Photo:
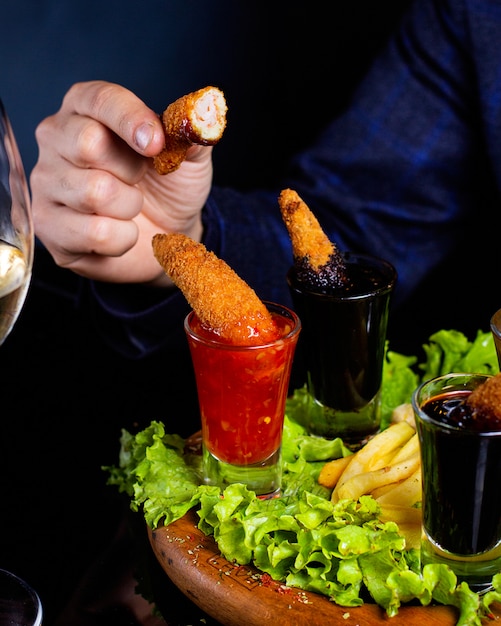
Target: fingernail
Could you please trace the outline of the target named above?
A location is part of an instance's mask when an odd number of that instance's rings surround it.
[[[147,149],[152,140],[153,136],[153,124],[145,123],[138,127],[135,134],[134,139],[136,144],[139,149],[143,151]]]

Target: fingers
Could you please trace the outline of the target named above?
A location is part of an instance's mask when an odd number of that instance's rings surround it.
[[[188,151],[186,162],[176,171],[163,178],[154,171],[152,155],[158,153],[164,146],[165,137],[162,125],[157,115],[132,93],[117,85],[97,81],[77,84],[69,90],[58,112],[42,121],[35,134],[39,145],[39,158],[30,178],[34,219],[36,234],[52,255],[56,263],[89,278],[117,282],[151,282],[164,285],[166,278],[153,255],[151,244],[152,236],[159,232],[182,232],[198,241],[202,236],[201,211],[209,192],[212,178],[211,147],[195,146]]]
[[[65,266],[75,266],[75,262],[79,256],[85,257],[91,255],[118,257],[122,255],[135,245],[138,235],[137,225],[132,221],[119,220],[98,216],[86,216],[78,214],[72,217],[70,226],[59,228],[60,236],[58,246],[53,248],[55,257],[59,265]],[[76,268],[80,273],[84,273],[82,264],[78,264]],[[67,255],[66,250],[72,251]]]
[[[69,165],[83,169],[93,169],[106,171],[128,184],[135,184],[141,177],[148,163],[146,159],[135,152],[120,138],[98,121],[88,118],[73,115],[64,119],[64,127],[59,126],[61,119],[55,119],[56,124],[52,127],[48,124],[39,126],[36,134],[39,145],[42,151],[43,146],[54,145],[58,146],[57,156],[62,159]]]
[[[101,81],[93,81],[84,83],[77,83],[68,92],[63,102],[63,108],[80,116],[94,119],[112,131],[136,151],[146,156],[152,156],[158,153],[164,145],[165,139],[163,128],[157,114],[150,109],[130,91],[118,85]]]
[[[148,127],[149,141],[144,152],[159,150],[163,144],[163,130],[157,116],[129,91],[119,86],[100,82],[78,83],[69,90],[58,113],[41,122],[36,132],[39,149],[39,159],[30,179],[33,197],[33,210],[37,235],[47,246],[58,263],[64,265],[72,261],[71,255],[102,254],[113,256],[123,254],[138,240],[137,225],[129,221],[136,217],[144,206],[143,193],[137,185],[152,166],[151,161],[138,154],[137,136],[143,134],[144,145],[144,125]]]
[[[121,283],[153,283],[159,286],[167,286],[171,284],[159,266],[151,251],[151,241],[155,228],[147,223],[142,224],[142,217],[127,221],[92,215],[74,214],[68,220],[68,214],[63,212],[58,218],[59,222],[57,227],[58,239],[51,239],[50,251],[56,263],[82,276],[99,281]]]
[[[44,212],[53,210],[58,207],[54,219],[60,215],[60,207],[67,207],[84,214],[94,214],[121,219],[132,219],[141,210],[143,203],[143,196],[139,189],[124,183],[108,172],[102,170],[67,168],[59,178],[55,173],[55,168],[52,172],[45,172],[44,167],[39,167],[34,170],[31,179],[31,184],[37,199],[43,197],[45,202],[35,201],[33,209],[38,218],[37,223],[42,229],[45,221],[49,221],[51,217]],[[50,176],[52,184],[42,193],[38,193]],[[50,227],[50,223],[45,226]]]
[[[41,122],[35,131],[40,153],[39,162],[58,166],[57,161],[64,161],[63,165],[89,169],[95,169],[107,171],[128,184],[134,184],[141,178],[146,168],[152,164],[138,152],[137,135],[149,142],[147,147],[143,152],[147,157],[149,152],[161,150],[165,138],[160,121],[154,113],[132,94],[120,87],[113,85],[109,88],[102,83],[81,83],[69,91],[59,112]],[[108,99],[97,97],[96,92],[107,94]],[[96,86],[101,86],[100,92]]]

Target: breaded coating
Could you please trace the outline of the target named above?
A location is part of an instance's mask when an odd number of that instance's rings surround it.
[[[278,330],[269,311],[250,286],[236,274],[234,270],[203,245],[182,234],[156,234],[152,241],[154,255],[166,273],[180,289],[202,323],[224,339],[235,345],[256,345],[275,340],[279,334]]]
[[[313,286],[338,287],[345,283],[345,264],[341,254],[324,232],[315,216],[306,204],[294,190],[285,189],[280,192],[278,201],[282,216],[290,236],[293,250],[294,263],[297,269]]]
[[[189,147],[194,144],[205,145],[214,145],[220,140],[226,126],[226,120],[227,106],[223,92],[215,87],[209,86],[183,96],[168,106],[163,113],[162,117],[165,133],[165,146],[161,153],[154,158],[154,165],[157,172],[163,175],[176,170],[186,157],[186,153]]]
[[[474,389],[468,397],[466,403],[475,413],[480,414],[481,418],[492,421],[494,429],[499,429],[501,421],[501,372],[489,378],[475,389]]]
[[[317,219],[306,204],[294,190],[285,189],[280,192],[278,201],[282,217],[290,235],[294,257],[299,259],[308,258],[311,266],[315,271],[329,262],[330,257],[335,253],[335,247],[323,231]]]

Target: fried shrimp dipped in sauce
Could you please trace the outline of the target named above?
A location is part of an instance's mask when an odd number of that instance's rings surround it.
[[[152,241],[154,255],[166,273],[181,290],[202,324],[223,339],[234,345],[258,345],[275,340],[280,333],[269,311],[250,286],[242,279],[221,259],[203,245],[182,234],[156,234]]]
[[[222,137],[226,124],[227,105],[223,92],[215,87],[209,86],[183,96],[168,106],[162,114],[162,118],[165,134],[165,146],[161,153],[154,158],[154,165],[157,172],[163,175],[176,170],[185,159],[188,148],[193,144],[206,145],[215,145]]]
[[[473,419],[489,428],[493,430],[501,430],[501,372],[493,376],[474,389],[468,397],[466,403],[472,412]]]
[[[282,216],[290,236],[293,250],[294,266],[297,280],[314,288],[335,288],[343,286],[347,282],[345,262],[337,247],[331,242],[321,227],[317,219],[307,205],[293,189],[283,189],[280,194],[278,201]]]

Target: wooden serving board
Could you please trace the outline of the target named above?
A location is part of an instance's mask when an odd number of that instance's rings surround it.
[[[321,595],[284,586],[251,566],[236,566],[222,557],[213,538],[205,535],[197,528],[198,517],[195,511],[190,511],[184,517],[168,526],[148,531],[149,540],[156,558],[172,582],[203,611],[225,626],[265,626],[269,624],[276,626],[324,626],[328,624],[344,624],[348,626],[431,626],[455,626],[459,615],[452,607],[440,606],[427,607],[415,606],[401,607],[397,616],[390,619],[378,605],[365,603],[362,607],[352,608],[338,606]],[[501,605],[495,605],[493,613],[497,619],[501,618]]]

